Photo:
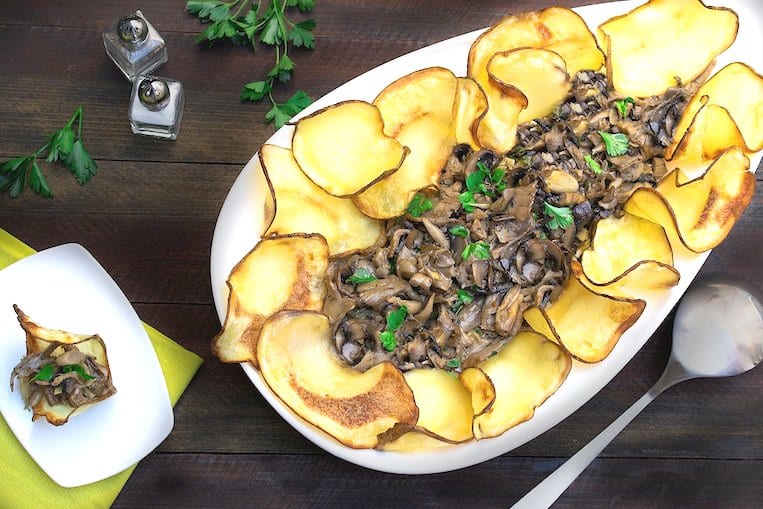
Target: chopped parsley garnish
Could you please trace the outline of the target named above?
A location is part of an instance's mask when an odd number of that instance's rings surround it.
[[[457,295],[457,300],[452,304],[451,309],[454,313],[459,313],[463,306],[472,302],[473,302],[473,298],[472,294],[468,291],[464,289],[457,289],[456,293]]]
[[[407,213],[414,217],[420,217],[424,213],[433,209],[432,201],[422,195],[416,194],[409,204],[407,208]]]
[[[65,365],[61,368],[63,373],[76,372],[82,379],[86,381],[94,379],[95,377],[87,373],[83,367],[74,363],[73,365]]]
[[[595,174],[601,174],[603,170],[602,169],[599,163],[590,155],[587,155],[583,157],[585,161],[591,169]]]
[[[448,232],[455,236],[459,236],[464,238],[468,238],[470,233],[468,229],[464,226],[462,225],[458,225],[454,227],[448,229]]]
[[[485,260],[490,258],[490,247],[488,243],[483,241],[477,241],[479,242],[471,243],[467,244],[462,253],[462,259],[467,260],[472,257],[479,260]]]
[[[386,318],[386,329],[380,333],[380,341],[384,349],[388,351],[392,351],[397,347],[397,343],[394,332],[401,327],[408,314],[408,309],[404,306],[400,306],[388,314]]]
[[[377,280],[377,279],[373,272],[367,268],[363,267],[358,267],[351,276],[347,277],[345,281],[355,285],[372,282]]]
[[[452,369],[460,368],[461,366],[461,362],[458,358],[453,358],[449,360],[448,361],[445,366],[448,368],[454,368]]]
[[[615,101],[615,105],[619,113],[622,118],[626,118],[627,112],[627,104],[629,103],[635,105],[635,100],[631,97],[627,97],[623,99],[619,99]]]
[[[567,228],[573,224],[574,220],[571,209],[567,207],[556,207],[545,202],[544,203],[544,213],[551,218],[547,223],[547,226],[550,230]]]
[[[496,191],[500,193],[504,191],[507,187],[507,184],[503,180],[505,177],[507,171],[506,168],[499,167],[499,168],[494,169],[490,176],[490,179],[493,184]]]
[[[624,134],[620,133],[613,134],[604,132],[599,130],[598,133],[601,137],[605,145],[605,148],[608,155],[613,157],[623,155],[628,151],[629,145],[628,137]]]
[[[40,370],[30,381],[48,381],[52,380],[55,374],[54,364],[45,364]]]
[[[477,206],[477,203],[474,198],[473,193],[467,190],[463,192],[459,195],[459,200],[465,212],[470,213],[474,211],[475,206]]]
[[[490,169],[483,162],[478,162],[476,166],[477,170],[468,174],[465,178],[465,183],[468,191],[472,193],[480,193],[488,195],[491,194],[486,185],[485,184],[485,179],[490,178],[491,174]]]

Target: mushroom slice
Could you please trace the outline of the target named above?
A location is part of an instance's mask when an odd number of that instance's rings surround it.
[[[42,417],[55,426],[66,424],[70,418],[85,411],[97,403],[106,399],[117,392],[113,384],[105,344],[98,334],[77,334],[61,330],[50,329],[37,324],[18,307],[14,305],[18,320],[26,335],[26,355],[14,369],[11,379],[11,390],[13,390],[15,377],[19,379],[19,385],[22,396],[33,412],[32,421]],[[37,384],[46,383],[50,389],[54,390],[50,385],[55,384],[54,374],[61,368],[64,373],[69,371],[81,387],[76,399],[63,398],[59,401],[50,401],[45,397],[34,397],[34,392],[43,389]],[[46,368],[42,362],[49,362],[47,379],[41,376]],[[66,385],[62,384],[54,389],[61,389],[66,393]],[[70,363],[74,360],[78,361],[75,367]]]
[[[401,78],[391,83],[374,99],[373,103],[379,110],[384,122],[384,133],[388,136],[397,138],[401,129],[415,119],[423,115],[431,115],[447,125],[451,124],[458,80],[451,70],[440,67],[432,67],[416,71]]]
[[[495,387],[491,379],[480,368],[465,368],[458,377],[460,381],[470,394],[471,398],[472,409],[474,416],[478,416],[490,410],[496,398],[496,392]]]
[[[262,239],[232,270],[227,282],[229,293],[226,315],[222,331],[212,340],[212,351],[222,362],[251,362],[257,367],[256,347],[262,326],[267,318],[282,309],[305,310],[320,310],[326,293],[324,279],[328,264],[329,248],[324,238],[316,234],[291,234]]]
[[[397,171],[404,159],[407,151],[398,141],[384,134],[384,123],[378,109],[369,103],[361,101],[345,101],[327,107],[299,120],[296,125],[292,141],[292,149],[297,163],[308,178],[329,194],[341,197],[347,197],[358,193],[384,177]]]
[[[471,146],[474,151],[479,150],[480,146],[476,138],[476,133],[479,122],[486,113],[488,108],[487,96],[481,87],[472,78],[463,78],[459,77],[457,81],[456,97],[453,109],[453,118],[455,137],[456,143],[465,143]]]
[[[700,99],[701,106],[680,139],[675,138],[672,146],[666,148],[667,160],[671,161],[675,166],[692,168],[698,165],[704,165],[718,158],[726,149],[736,146],[750,153],[743,136],[734,120],[726,108],[713,104],[707,104],[709,97],[705,96]]]
[[[727,65],[701,86],[686,107],[675,129],[674,140],[680,140],[690,127],[696,116],[705,104],[723,107],[728,112],[744,138],[744,144],[739,146],[749,153],[763,149],[763,77],[745,64],[736,62]],[[716,136],[722,134],[727,136],[727,119],[723,124],[723,129]],[[673,145],[666,150],[666,157],[670,156],[677,147]],[[717,129],[714,124],[712,130]]]
[[[599,44],[607,55],[608,72],[611,76],[611,86],[621,94],[642,97],[662,94],[678,80],[682,83],[688,83],[701,75],[714,59],[734,42],[738,28],[738,16],[728,8],[706,7],[701,0],[652,0],[623,15],[614,17],[598,27]]]
[[[467,76],[472,78],[485,90],[489,105],[487,113],[480,121],[477,132],[477,137],[481,145],[499,153],[505,153],[515,145],[517,116],[526,105],[527,99],[508,83],[497,78],[488,71],[490,60],[497,53],[520,48],[540,48],[556,52],[566,63],[567,72],[572,76],[581,70],[598,70],[604,64],[604,57],[597,45],[595,38],[581,17],[571,10],[560,7],[551,7],[544,10],[507,16],[483,33],[470,47]]]
[[[378,445],[378,435],[398,424],[414,426],[419,415],[412,392],[398,368],[387,360],[362,373],[353,369],[341,360],[335,349],[331,335],[331,324],[325,315],[308,311],[281,311],[265,322],[257,346],[257,357],[263,378],[276,395],[298,415],[347,446],[354,448],[372,448]]]
[[[595,289],[614,296],[628,296],[651,289],[662,289],[674,286],[678,283],[680,275],[673,265],[673,253],[667,235],[661,226],[651,221],[626,212],[621,218],[611,216],[596,222],[591,247],[582,253],[580,265],[573,261],[573,269],[578,268],[584,272],[585,278]]]
[[[626,202],[625,211],[658,223],[665,229],[672,241],[679,241],[690,250],[699,253],[713,248],[722,242],[753,197],[755,188],[755,177],[749,170],[750,161],[740,148],[734,147],[727,150],[711,164],[703,175],[693,180],[688,180],[678,168],[662,179],[656,188],[639,188]]]
[[[552,113],[555,107],[565,99],[572,87],[564,59],[558,54],[547,49],[531,48],[518,48],[512,50],[496,53],[490,60],[488,66],[488,73],[502,82],[518,88],[527,98],[528,104],[526,108],[520,111],[517,122],[521,124],[536,118],[544,117]]]
[[[490,409],[474,418],[474,434],[477,439],[495,437],[516,425],[533,417],[536,408],[555,392],[565,379],[571,368],[571,358],[561,347],[533,331],[521,331],[495,355],[482,362],[479,366],[495,387],[495,400]]]
[[[533,307],[524,312],[524,318],[533,329],[559,344],[574,357],[584,362],[591,363],[598,362],[607,357],[624,332],[632,326],[644,310],[646,304],[643,300],[614,297],[593,291],[584,286],[578,278],[573,275],[568,280],[558,298],[545,309],[538,307]]]
[[[360,211],[373,218],[382,219],[397,217],[404,214],[410,202],[419,190],[436,185],[441,170],[451,152],[454,142],[452,127],[432,114],[427,114],[418,117],[401,127],[397,137],[399,142],[410,148],[410,152],[398,171],[374,184],[364,191],[353,197],[353,202]]]
[[[350,199],[340,198],[330,195],[317,186],[302,173],[291,150],[273,145],[266,144],[260,149],[259,156],[262,167],[271,184],[276,204],[275,217],[264,235],[282,235],[294,233],[317,233],[322,235],[328,243],[330,255],[335,256],[365,249],[374,246],[383,237],[382,222],[370,218],[360,212]]]

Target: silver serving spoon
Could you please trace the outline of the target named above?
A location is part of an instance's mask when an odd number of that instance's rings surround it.
[[[737,375],[752,369],[763,360],[763,308],[758,300],[748,291],[727,280],[716,279],[697,283],[686,292],[679,306],[674,320],[672,352],[664,373],[652,388],[617,419],[590,442],[515,504],[512,509],[536,508],[548,508],[623,429],[652,401],[666,389],[684,380],[703,377],[723,377]]]

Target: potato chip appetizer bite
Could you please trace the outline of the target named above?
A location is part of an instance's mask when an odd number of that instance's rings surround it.
[[[45,328],[32,321],[18,306],[14,306],[19,322],[26,334],[26,355],[16,366],[11,374],[10,387],[12,392],[17,381],[26,407],[33,410],[32,421],[43,418],[55,426],[66,424],[71,417],[114,395],[117,391],[113,384],[104,342],[97,334],[78,334]]]

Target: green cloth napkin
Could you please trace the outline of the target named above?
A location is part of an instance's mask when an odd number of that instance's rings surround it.
[[[16,508],[48,508],[53,507],[90,508],[107,508],[112,504],[126,483],[135,466],[104,480],[76,488],[64,488],[53,482],[27,453],[4,420],[0,415],[0,506]],[[156,351],[165,379],[171,401],[174,406],[201,364],[201,357],[183,348],[152,327],[144,323],[144,327]],[[0,228],[0,270],[20,259],[35,253],[33,249]],[[0,375],[0,382],[8,375]]]

